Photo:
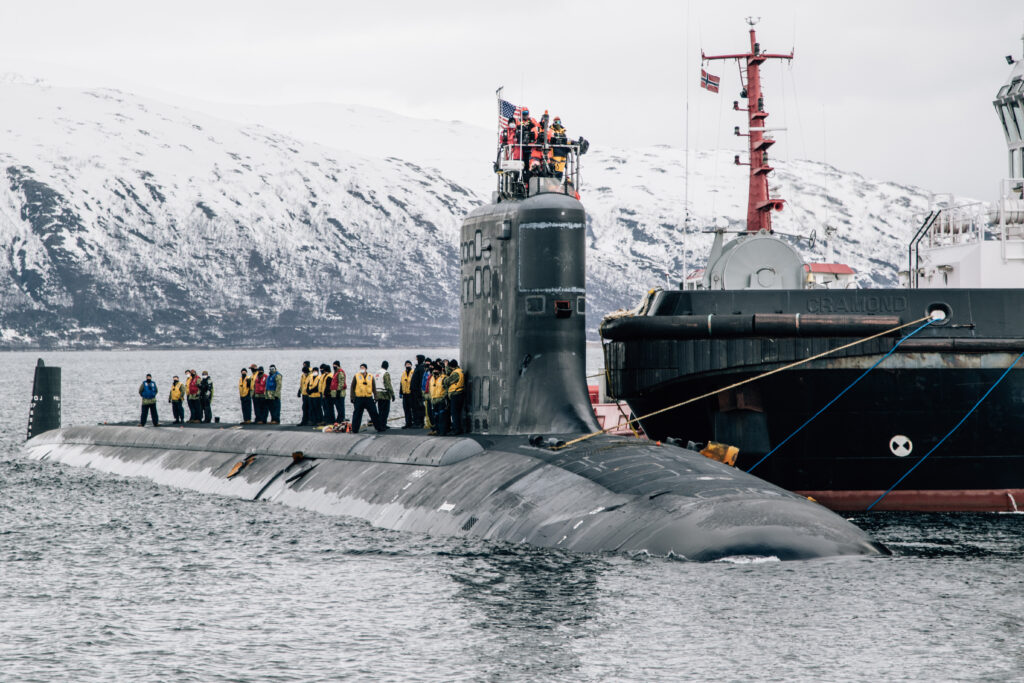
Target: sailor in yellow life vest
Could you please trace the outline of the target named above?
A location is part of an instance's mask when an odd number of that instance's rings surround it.
[[[252,416],[252,380],[248,375],[247,368],[242,368],[239,381],[238,387],[240,399],[242,416],[242,424],[250,424]]]
[[[464,419],[463,415],[465,392],[465,373],[459,366],[457,360],[451,359],[448,365],[448,373],[443,382],[448,395],[451,426],[451,434],[456,435],[464,433]]]
[[[306,393],[309,405],[309,425],[323,424],[322,405],[321,400],[319,368],[316,366],[311,366],[306,382]]]
[[[296,396],[301,398],[302,417],[299,426],[303,426],[311,424],[310,419],[310,401],[308,395],[308,382],[311,362],[307,360],[303,363],[300,377],[299,388]]]
[[[400,379],[400,394],[402,401],[405,423],[401,429],[408,429],[413,428],[414,422],[414,408],[416,401],[413,396],[412,389],[412,381],[414,370],[411,360],[405,360],[405,368]]]
[[[174,375],[169,395],[169,402],[172,406],[173,423],[178,424],[184,423],[184,410],[182,404],[185,394],[185,385],[179,381],[179,377]]]
[[[330,400],[330,388],[331,376],[330,367],[326,364],[321,364],[317,389],[320,395],[320,407],[318,425],[334,424],[333,409]]]
[[[444,378],[442,362],[436,362],[432,369],[429,389],[431,405],[433,412],[433,429],[428,435],[436,435],[445,436],[449,430],[449,426],[447,393],[443,382]]]
[[[364,411],[368,412],[369,417],[377,432],[383,432],[385,428],[382,424],[374,402],[375,388],[374,377],[368,374],[366,363],[359,365],[359,371],[353,378],[351,389],[353,408],[352,433],[358,433]]]

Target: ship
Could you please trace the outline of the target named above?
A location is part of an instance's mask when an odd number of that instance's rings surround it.
[[[1016,511],[1024,502],[1024,342],[1024,141],[1024,62],[1006,57],[1014,68],[993,102],[1008,143],[1010,177],[1001,181],[999,199],[988,213],[968,210],[951,202],[937,203],[921,223],[909,245],[900,287],[859,289],[850,286],[850,269],[842,264],[807,264],[795,247],[772,232],[772,213],[785,209],[785,200],[770,195],[767,150],[773,145],[759,69],[768,60],[794,57],[762,51],[751,19],[747,52],[702,56],[704,60],[737,60],[747,106],[733,108],[747,113],[749,186],[746,230],[728,241],[718,229],[704,270],[675,289],[649,291],[636,309],[607,316],[601,326],[608,396],[627,402],[649,439],[728,443],[739,449],[736,466],[839,511],[890,510],[927,511]]]
[[[194,425],[148,428],[128,424],[60,426],[60,371],[41,363],[37,368],[26,453],[29,458],[147,478],[162,484],[360,518],[377,527],[442,536],[467,537],[580,552],[640,554],[703,561],[739,556],[791,560],[841,555],[877,555],[889,552],[856,526],[817,503],[681,446],[600,433],[585,378],[586,292],[585,282],[586,214],[578,195],[581,139],[560,149],[565,163],[559,170],[549,169],[549,143],[505,144],[495,164],[499,182],[490,202],[466,215],[460,231],[460,363],[467,373],[466,413],[456,418],[467,435],[438,437],[410,430],[403,435],[332,432],[268,425]],[[542,163],[525,167],[527,156]]]

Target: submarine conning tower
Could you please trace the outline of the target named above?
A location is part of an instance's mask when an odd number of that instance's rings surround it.
[[[461,228],[461,356],[470,383],[467,410],[471,429],[476,433],[511,434],[590,432],[599,429],[587,393],[585,370],[585,276],[586,214],[571,184],[544,177],[529,178],[522,195],[495,194],[495,202],[470,212]]]

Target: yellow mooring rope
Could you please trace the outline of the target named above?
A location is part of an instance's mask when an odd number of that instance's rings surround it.
[[[654,416],[715,395],[719,393],[745,385],[783,371],[788,370],[843,350],[893,333],[910,326],[929,320],[931,316],[926,316],[894,327],[798,361],[793,362],[758,375],[706,393],[626,421],[631,430],[632,424]],[[550,450],[560,450],[597,436],[601,435],[618,428],[620,424],[578,437],[558,446],[551,446]]]

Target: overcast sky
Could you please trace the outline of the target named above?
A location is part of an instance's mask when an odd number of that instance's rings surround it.
[[[55,84],[113,86],[171,100],[170,94],[206,100],[272,104],[310,101],[367,104],[418,117],[459,119],[490,128],[495,120],[494,89],[503,84],[507,100],[563,116],[571,134],[584,134],[596,145],[628,146],[666,144],[683,149],[688,102],[690,145],[696,148],[737,147],[732,128],[743,120],[730,106],[740,90],[735,63],[716,63],[710,71],[722,77],[722,93],[716,96],[699,89],[700,54],[744,51],[748,44],[746,15],[761,15],[757,37],[765,50],[797,53],[792,66],[771,64],[763,70],[770,125],[785,126],[774,157],[818,159],[874,177],[993,200],[998,179],[1006,173],[1005,145],[991,102],[1009,72],[1004,55],[1021,57],[1024,10],[1021,0],[860,1],[855,3],[739,0],[483,2],[220,1],[157,3],[36,0],[0,3],[0,70],[42,77]]]

